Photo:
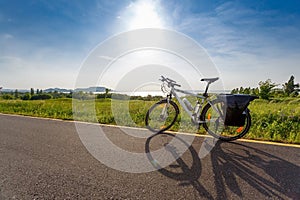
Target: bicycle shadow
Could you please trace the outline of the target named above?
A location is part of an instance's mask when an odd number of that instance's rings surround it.
[[[251,146],[234,142],[230,142],[228,147],[222,147],[223,143],[219,141],[211,152],[211,162],[212,162],[217,199],[225,199],[230,198],[226,192],[226,188],[229,188],[230,192],[242,199],[245,194],[241,187],[242,186],[241,182],[245,183],[249,186],[251,190],[255,190],[262,194],[264,197],[269,198],[284,199],[282,198],[296,199],[300,197],[300,175],[299,177],[300,167],[280,158]],[[235,145],[235,151],[232,151],[232,145]],[[240,148],[237,152],[236,148]]]
[[[187,143],[182,139],[173,134],[168,133],[164,132],[162,132],[153,135],[146,140],[145,151],[149,160],[156,169],[165,176],[174,180],[180,181],[179,186],[183,186],[192,185],[196,189],[200,196],[210,199],[213,198],[209,192],[203,187],[199,181],[201,174],[202,169],[201,166],[201,162],[197,152],[192,146]],[[150,150],[150,141],[155,137],[159,135],[163,135],[172,137],[180,142],[186,146],[192,158],[192,163],[186,163],[183,159],[178,153],[176,147],[169,144],[165,144],[165,148],[173,157],[176,161],[169,165],[170,169],[164,168],[156,164],[155,160],[152,156]],[[175,171],[171,169],[177,168],[178,170]]]
[[[209,152],[203,161],[211,163],[211,168],[203,169],[201,164],[201,160],[198,153],[192,145],[190,145],[182,139],[173,134],[167,133],[159,133],[148,138],[146,142],[145,149],[148,159],[155,168],[163,175],[179,182],[178,186],[184,186],[191,185],[197,192],[200,198],[215,199],[230,199],[234,198],[239,199],[253,197],[254,193],[260,197],[257,198],[272,199],[299,199],[300,195],[300,167],[277,156],[269,153],[260,149],[254,145],[235,142],[223,142],[218,140],[213,147],[208,148]],[[157,164],[150,151],[150,141],[159,135],[165,135],[178,141],[187,147],[187,152],[192,159],[186,163],[183,156],[178,154],[176,147],[168,144],[165,145],[166,150],[171,154],[176,161],[168,166],[162,167]],[[204,170],[207,176],[212,177],[212,187],[204,187],[201,183],[201,175]],[[178,168],[174,172],[173,168]]]

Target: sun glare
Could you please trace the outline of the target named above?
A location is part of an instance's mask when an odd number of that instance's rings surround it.
[[[159,3],[158,1],[144,0],[140,0],[130,4],[127,8],[127,12],[126,13],[128,21],[127,21],[129,30],[130,29],[149,28],[163,28],[164,26],[162,17],[158,14],[159,8]]]

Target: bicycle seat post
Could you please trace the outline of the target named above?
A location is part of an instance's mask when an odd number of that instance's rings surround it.
[[[220,78],[217,77],[215,78],[204,78],[200,80],[202,81],[206,81],[207,83],[207,85],[204,93],[203,94],[204,97],[208,97],[208,96],[207,92],[210,84],[218,80]]]
[[[203,94],[204,97],[208,97],[207,91],[208,91],[209,86],[211,83],[212,82],[207,82],[206,88],[204,93]]]

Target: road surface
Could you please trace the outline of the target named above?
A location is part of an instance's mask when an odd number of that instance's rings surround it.
[[[186,152],[173,163],[159,170],[146,173],[129,173],[113,169],[101,163],[90,154],[80,140],[73,122],[6,115],[0,114],[0,199],[161,199],[279,199],[300,199],[300,147],[294,147],[244,142],[239,141],[231,143],[224,143],[218,142],[208,155],[200,159],[198,153],[203,143],[204,137],[196,137]],[[147,147],[150,143],[158,148],[166,144],[170,138],[176,139],[176,136],[165,134],[156,136],[152,138],[136,138],[124,134],[120,128],[103,126],[103,129],[113,143],[124,149],[137,152],[150,151]],[[144,130],[132,130],[138,133]],[[170,154],[176,154],[171,149]],[[151,155],[148,161],[151,162]]]

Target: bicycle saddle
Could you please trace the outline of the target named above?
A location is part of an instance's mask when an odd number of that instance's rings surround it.
[[[217,77],[215,78],[203,78],[199,81],[206,81],[210,83],[212,83],[218,80],[220,78]]]

